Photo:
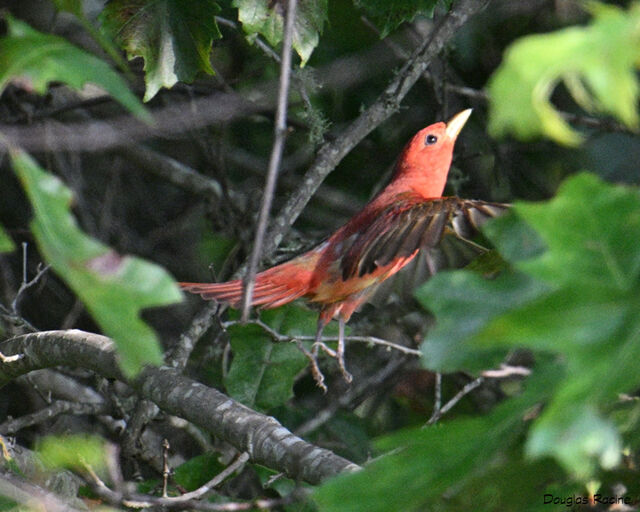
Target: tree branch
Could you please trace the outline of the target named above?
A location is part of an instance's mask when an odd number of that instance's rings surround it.
[[[297,0],[288,0],[287,4],[280,74],[278,98],[274,131],[274,139],[260,211],[254,241],[254,245],[250,257],[247,271],[243,283],[243,291],[241,305],[241,316],[243,321],[248,320],[255,282],[255,278],[262,253],[263,243],[276,185],[277,177],[283,154],[287,128],[286,124],[291,67],[291,53]]]
[[[331,452],[308,443],[290,432],[275,419],[251,410],[218,391],[183,376],[176,369],[148,367],[134,380],[128,383],[144,398],[148,399],[167,412],[185,419],[232,445],[239,451],[249,453],[252,461],[285,473],[290,477],[315,484],[345,471],[355,471],[360,467]],[[18,376],[37,369],[62,365],[88,368],[105,377],[126,381],[118,366],[112,342],[108,337],[77,330],[63,331],[49,331],[18,336],[2,343],[2,351],[7,354],[24,354],[23,359],[10,363],[0,364],[0,387]]]

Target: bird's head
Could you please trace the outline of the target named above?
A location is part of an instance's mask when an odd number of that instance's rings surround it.
[[[406,146],[398,162],[395,174],[393,179],[399,179],[411,182],[413,188],[419,187],[419,192],[428,197],[438,197],[442,194],[451,162],[455,142],[458,135],[471,114],[472,109],[467,109],[458,113],[446,123],[440,122],[428,126],[417,133]]]

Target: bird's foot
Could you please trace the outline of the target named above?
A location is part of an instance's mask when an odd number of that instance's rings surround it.
[[[319,341],[317,341],[313,343],[312,348],[312,353],[317,356],[319,349],[321,349],[328,355],[333,358],[337,358],[337,352],[329,347],[323,342]]]
[[[297,343],[298,347],[308,359],[310,363],[310,370],[315,382],[318,387],[322,389],[323,393],[325,393],[329,390],[324,382],[325,378],[319,367],[318,360],[317,361],[318,350],[314,343],[311,351],[307,350],[302,343],[298,341]]]
[[[352,382],[353,378],[346,368],[344,357],[345,347],[344,340],[339,340],[337,349],[336,354],[336,359],[344,380],[348,383]]]
[[[347,383],[351,383],[353,379],[352,375],[347,371],[344,358],[345,347],[344,346],[344,341],[340,342],[339,340],[337,350],[333,350],[324,343],[320,341],[315,341],[312,348],[312,353],[317,356],[318,350],[321,349],[328,355],[336,360],[339,368],[344,379]]]

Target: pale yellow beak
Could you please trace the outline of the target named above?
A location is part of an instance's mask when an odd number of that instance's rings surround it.
[[[467,109],[462,111],[457,114],[447,123],[446,128],[446,133],[448,137],[455,140],[458,135],[462,129],[472,112],[472,109]]]

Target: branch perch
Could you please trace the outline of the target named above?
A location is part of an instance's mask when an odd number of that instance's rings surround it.
[[[146,367],[137,378],[129,383],[143,398],[151,400],[166,412],[183,418],[229,443],[241,452],[247,452],[252,461],[284,473],[290,477],[315,484],[345,471],[356,471],[358,466],[328,450],[317,447],[294,435],[273,418],[254,411],[218,391],[183,376],[178,371],[168,368]],[[20,353],[24,355],[23,359],[10,363],[0,364],[0,386],[21,375],[37,369],[63,365],[87,368],[105,377],[126,381],[118,367],[112,341],[104,336],[77,330],[49,331],[18,336],[2,343],[2,351],[9,355]]]

